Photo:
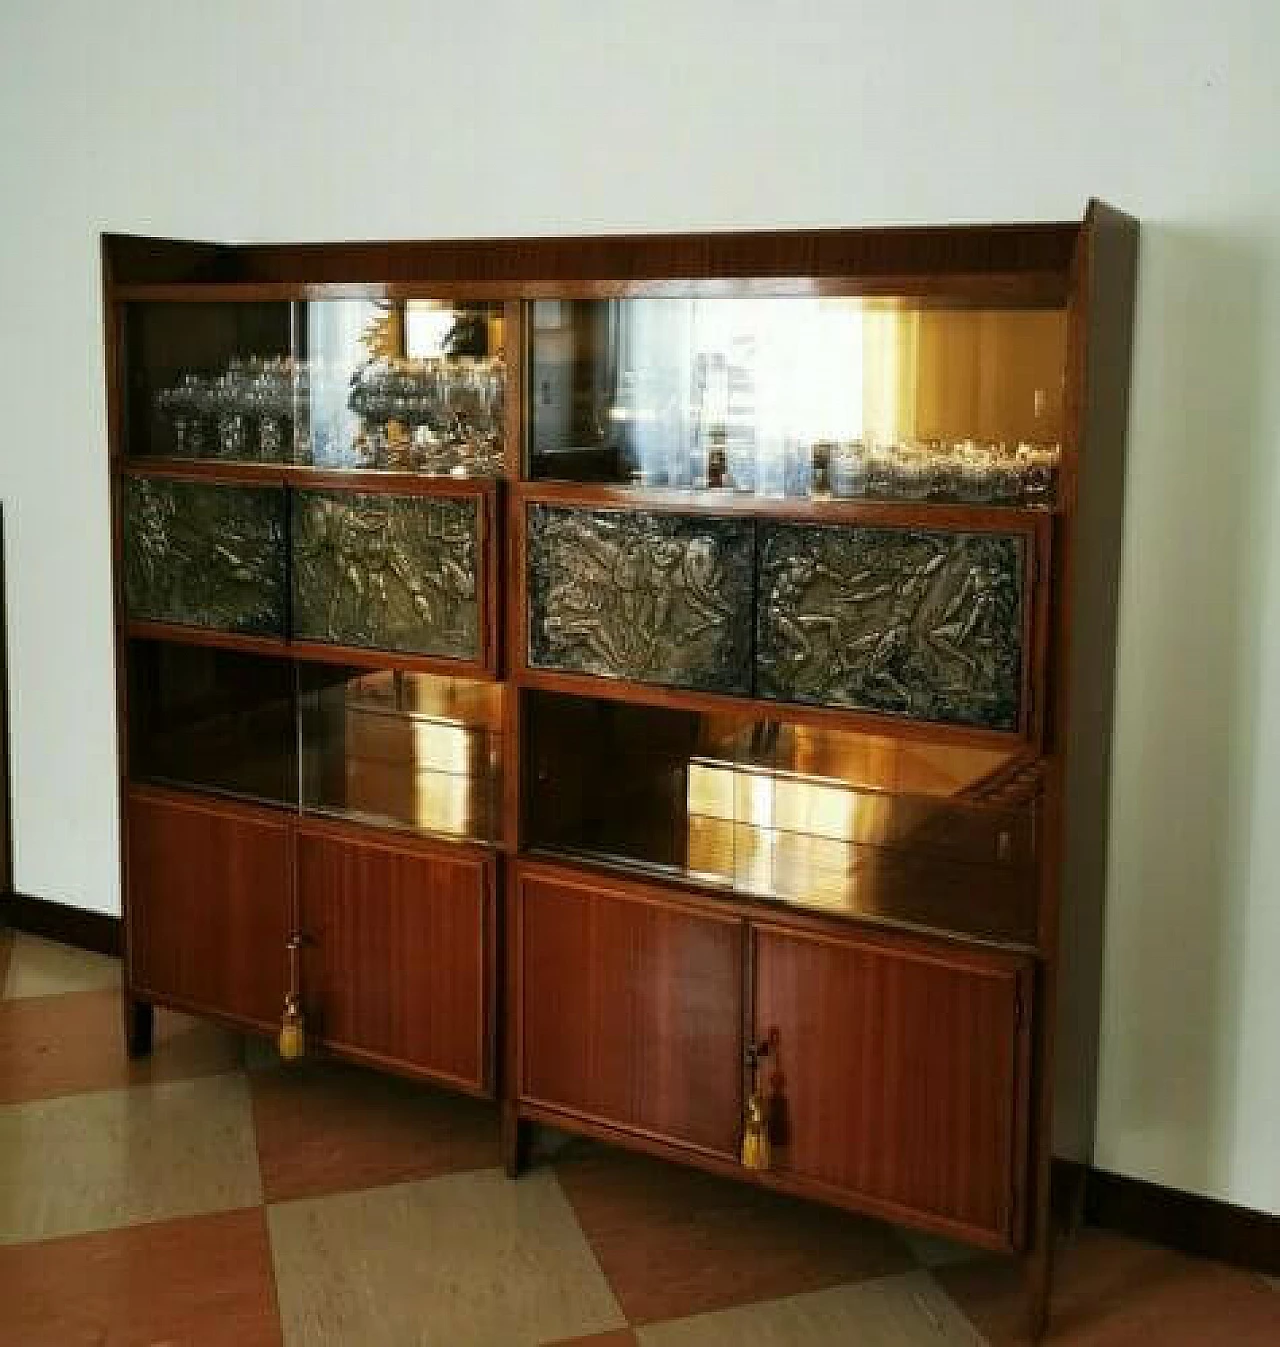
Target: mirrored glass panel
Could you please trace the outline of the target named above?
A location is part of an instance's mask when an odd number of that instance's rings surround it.
[[[298,407],[297,461],[325,468],[367,468],[464,476],[498,476],[503,471],[505,371],[503,308],[501,304],[462,305],[428,300],[388,301],[345,300],[312,302],[300,306],[299,361],[296,371]]]
[[[290,303],[135,303],[126,306],[123,336],[126,450],[130,456],[285,463],[293,460],[293,391],[294,317]]]
[[[137,456],[296,464],[328,469],[358,468],[470,476],[494,476],[502,471],[505,383],[504,325],[502,304],[466,305],[433,301],[334,300],[299,303],[138,303],[127,306],[125,328],[127,453]]]
[[[1008,943],[1035,941],[1035,822],[1039,775],[1034,759],[1016,753],[812,727],[736,714],[700,714],[538,693],[529,695],[526,807],[529,841],[538,850],[610,863],[815,910],[957,933]]]
[[[323,665],[300,665],[301,789],[303,810],[462,839],[490,842],[499,836],[499,794],[501,759],[502,688],[495,684],[387,670],[371,671]]]
[[[951,308],[882,300],[782,297],[540,301],[530,305],[528,406],[530,477],[794,497],[828,497],[1052,506],[1062,443],[1066,326],[1064,310]]]
[[[293,668],[288,660],[254,654],[145,640],[131,640],[127,647],[129,770],[133,781],[207,790],[256,801],[296,807],[298,796]]]

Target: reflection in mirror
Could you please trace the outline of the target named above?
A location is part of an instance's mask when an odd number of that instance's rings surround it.
[[[236,651],[157,641],[134,639],[127,645],[129,764],[130,778],[139,782],[207,790],[255,801],[297,807],[297,784],[293,668],[290,660]]]
[[[463,476],[492,476],[502,471],[505,381],[503,305],[467,305],[429,301],[334,300],[299,303],[147,303],[127,305],[125,329],[128,452],[132,455],[392,470]]]
[[[298,459],[326,468],[364,467],[460,476],[497,476],[502,471],[504,395],[505,391],[502,305],[462,306],[426,300],[395,301],[350,301],[312,302],[304,306],[303,359],[297,372],[300,415]]]
[[[307,811],[476,841],[493,841],[498,833],[497,796],[500,768],[502,692],[500,685],[389,670],[366,671],[336,666],[300,665],[302,806]]]
[[[1061,444],[1066,328],[1063,310],[944,308],[859,298],[755,297],[534,302],[530,319],[530,474],[536,478],[609,481],[694,490],[723,489],[774,496],[829,496],[1052,506]]]
[[[529,843],[537,850],[683,879],[748,896],[849,916],[867,917],[1010,943],[1034,942],[1036,819],[1040,777],[1035,758],[1017,752],[814,727],[738,713],[695,713],[538,693],[529,696],[526,804]]]

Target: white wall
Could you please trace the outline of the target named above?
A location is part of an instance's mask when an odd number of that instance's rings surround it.
[[[328,239],[1077,217],[1090,193],[1114,201],[1144,220],[1123,600],[1098,1164],[1280,1213],[1280,825],[1280,552],[1271,520],[1280,512],[1280,333],[1279,6],[1267,0],[1079,0],[1072,6],[1035,0],[875,0],[595,3],[260,0],[4,0],[0,5],[0,471],[8,544],[18,888],[103,911],[117,911],[106,475],[96,233],[104,229],[227,239]]]

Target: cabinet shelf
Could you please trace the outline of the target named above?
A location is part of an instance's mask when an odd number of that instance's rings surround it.
[[[124,629],[127,639],[151,640],[204,648],[236,650],[280,657],[307,663],[355,666],[371,669],[383,668],[445,676],[462,676],[484,682],[498,682],[495,672],[473,666],[470,662],[416,655],[361,646],[350,646],[258,636],[190,625],[165,623],[135,619],[127,622]]]
[[[437,474],[361,468],[337,469],[298,464],[280,464],[155,457],[124,457],[116,461],[116,471],[123,477],[193,480],[221,484],[251,484],[316,488],[329,491],[382,492],[391,495],[484,496],[493,492],[499,478],[493,476]]]

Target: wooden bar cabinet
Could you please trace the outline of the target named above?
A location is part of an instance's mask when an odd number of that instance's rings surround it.
[[[284,1053],[323,1050],[501,1101],[508,1171],[519,1174],[532,1125],[550,1124],[1023,1257],[1033,1332],[1043,1327],[1051,1284],[1051,1160],[1086,1158],[1097,1029],[1098,870],[1083,852],[1103,840],[1136,223],[1096,202],[1079,223],[774,233],[311,245],[224,245],[106,236],[104,255],[127,959],[126,1027],[133,1052],[148,1051],[152,1006],[174,1006],[280,1036]]]

